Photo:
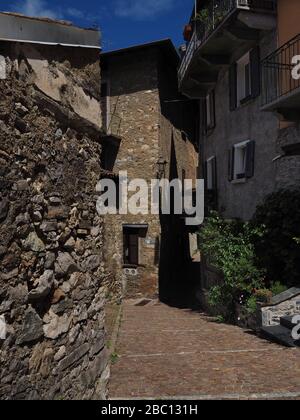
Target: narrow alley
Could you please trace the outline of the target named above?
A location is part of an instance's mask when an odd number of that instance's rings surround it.
[[[136,301],[128,300],[124,303],[122,321],[113,364],[109,398],[113,400],[118,399],[224,399],[300,399],[300,349],[288,349],[268,342],[257,337],[251,333],[234,326],[215,323],[213,319],[201,313],[172,308],[154,301],[144,306],[135,306]]]

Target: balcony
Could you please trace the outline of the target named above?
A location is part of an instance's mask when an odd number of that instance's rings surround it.
[[[193,34],[181,63],[178,73],[180,91],[189,97],[196,98],[204,96],[215,86],[220,69],[229,66],[234,57],[238,58],[245,52],[255,46],[264,32],[274,29],[277,23],[276,16],[277,4],[276,0],[208,0],[201,2],[201,8],[199,7],[196,14],[197,17],[193,20]]]
[[[288,121],[299,121],[300,117],[300,76],[299,65],[297,70],[297,66],[300,62],[300,34],[285,44],[262,61],[262,110],[276,112],[280,114]]]

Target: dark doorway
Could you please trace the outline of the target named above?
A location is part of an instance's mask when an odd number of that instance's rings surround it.
[[[161,229],[160,263],[159,270],[159,296],[161,301],[170,305],[182,308],[195,308],[199,306],[196,297],[198,288],[200,284],[200,263],[194,263],[190,255],[189,233],[185,224],[185,220],[184,216],[174,214],[174,206],[171,205],[171,215],[160,215]],[[177,161],[174,140],[172,137],[169,180],[178,179]],[[171,204],[174,203],[174,192],[171,190]]]

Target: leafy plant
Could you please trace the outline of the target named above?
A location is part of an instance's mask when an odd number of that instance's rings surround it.
[[[220,323],[220,324],[225,322],[225,319],[223,315],[220,315],[216,316],[216,323]]]
[[[256,298],[256,300],[263,303],[269,303],[273,295],[271,291],[270,290],[265,288],[262,288],[260,289],[255,290],[254,294]]]
[[[269,285],[273,282],[282,282],[288,287],[299,284],[300,272],[300,189],[296,190],[282,190],[269,195],[265,200],[263,204],[258,207],[251,223],[254,228],[265,225],[265,229],[264,234],[256,238],[254,243],[256,252],[260,266],[265,268],[267,272],[267,280]]]
[[[194,19],[196,21],[198,21],[204,24],[208,24],[211,19],[210,12],[209,14],[209,9],[205,8],[203,9],[201,9],[196,15]]]
[[[300,245],[300,238],[293,238],[298,245]]]
[[[114,364],[116,363],[119,358],[119,355],[115,352],[113,352],[110,357],[111,359],[111,363]]]
[[[246,309],[249,315],[250,314],[254,314],[256,312],[257,308],[257,299],[255,295],[253,295],[249,297],[246,304]]]
[[[284,285],[278,281],[271,284],[271,291],[273,296],[279,295],[287,290],[287,286]]]
[[[228,10],[222,8],[217,4],[215,4],[213,8],[210,9],[206,8],[201,9],[196,15],[193,21],[200,22],[203,26],[204,31],[208,34],[209,33],[221,23],[228,12]]]
[[[242,291],[250,295],[254,289],[258,289],[262,286],[264,278],[264,270],[257,268],[255,263],[256,259],[253,244],[253,238],[262,236],[262,231],[258,228],[253,228],[247,223],[243,223],[239,221],[227,221],[219,217],[217,213],[213,212],[206,220],[199,233],[200,239],[200,249],[210,263],[222,272],[224,277],[224,282],[211,288],[209,296],[209,302],[212,306],[223,305],[227,308],[229,316],[233,316],[234,312],[235,303],[238,302]]]

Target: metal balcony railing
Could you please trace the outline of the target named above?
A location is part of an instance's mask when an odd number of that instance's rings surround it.
[[[278,100],[284,96],[289,94],[300,87],[300,77],[297,72],[295,67],[300,61],[300,34],[299,34],[263,60],[261,65],[262,67],[262,106],[265,106],[273,102]],[[297,56],[299,56],[297,61]]]
[[[232,12],[238,9],[243,10],[248,10],[270,12],[275,12],[277,1],[275,0],[211,0],[209,4],[204,8],[200,9],[197,14],[194,21],[194,30],[192,38],[187,47],[186,53],[183,58],[178,72],[179,82],[181,82],[187,70],[195,52],[208,38],[219,26],[224,21],[225,21]]]

